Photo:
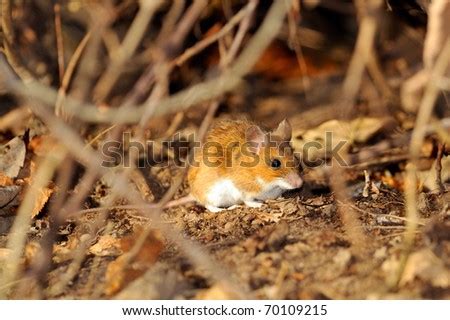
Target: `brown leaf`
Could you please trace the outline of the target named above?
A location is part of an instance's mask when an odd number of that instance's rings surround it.
[[[27,160],[27,164],[26,169],[22,170],[21,175],[26,172],[29,176],[23,178],[22,183],[34,189],[30,191],[35,193],[36,199],[34,206],[31,212],[31,217],[33,218],[38,215],[47,202],[50,197],[54,191],[53,185],[48,186],[41,189],[37,190],[33,187],[33,183],[34,175],[36,172],[36,166],[35,162],[31,159],[32,160]],[[29,188],[23,188],[20,196],[22,199]]]
[[[293,128],[293,136],[294,138],[292,142],[294,149],[298,151],[307,150],[310,159],[323,158],[327,155],[332,155],[331,151],[343,142],[345,143],[342,148],[343,151],[348,149],[354,142],[361,143],[366,142],[380,132],[391,129],[393,123],[391,118],[360,117],[351,121],[339,120],[334,119],[324,122],[317,127],[306,130],[296,127]],[[313,148],[303,149],[312,144],[316,146],[320,146],[320,148]]]
[[[14,178],[18,175],[20,170],[23,166],[25,159],[26,149],[25,144],[21,137],[15,137],[6,144],[0,147],[0,170],[6,177]]]
[[[123,253],[121,247],[121,240],[110,235],[103,235],[105,236],[101,236],[97,242],[89,248],[89,252],[94,255],[97,256],[118,256],[122,254]]]
[[[37,256],[39,259],[39,253],[41,253],[41,247],[38,241],[32,241],[28,243],[27,242],[24,253],[25,263],[27,266],[31,265],[35,258],[36,260]]]
[[[135,249],[136,242],[140,237],[142,231],[133,234],[120,240],[120,249],[125,253],[109,264],[106,273],[105,289],[104,291],[106,295],[110,296],[120,291],[125,285],[143,275],[148,268],[155,263],[164,247],[163,241],[161,235],[155,231],[150,232],[146,238],[144,243],[139,249],[136,255],[131,254]]]
[[[20,201],[20,197],[18,196],[21,190],[21,186],[8,186],[4,187],[0,187],[0,214],[1,216],[3,210],[13,207],[18,205]]]
[[[45,188],[38,190],[31,191],[36,193],[36,200],[34,204],[34,206],[31,212],[31,217],[33,218],[37,216],[45,205],[50,197],[54,190],[54,189],[49,187],[45,187]],[[22,196],[25,194],[23,193],[20,195]],[[24,189],[22,190],[26,190],[28,189]]]
[[[442,260],[437,257],[430,249],[423,249],[411,254],[405,267],[404,272],[399,284],[402,286],[412,282],[415,278],[428,282],[435,287],[446,288],[450,288],[450,272]]]
[[[55,148],[59,146],[59,144],[56,139],[48,135],[43,135],[39,136],[36,136],[31,139],[28,145],[28,148],[34,153],[39,156],[44,156],[50,152]]]
[[[4,174],[3,172],[0,172],[0,187],[9,186],[13,185],[14,184],[12,179]]]

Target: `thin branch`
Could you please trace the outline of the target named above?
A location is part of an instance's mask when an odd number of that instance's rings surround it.
[[[11,0],[1,0],[1,21],[3,33],[3,46],[4,52],[10,64],[13,69],[19,76],[22,80],[26,82],[34,80],[34,77],[31,71],[27,68],[19,54],[16,51],[14,47],[15,39],[14,29],[12,23],[12,5]]]
[[[242,78],[251,70],[261,55],[279,32],[289,7],[285,1],[276,1],[270,9],[258,31],[251,39],[246,47],[229,70],[217,78],[193,86],[160,101],[153,115],[158,116],[190,108],[195,105],[218,97],[232,90],[241,83]],[[83,121],[94,123],[136,123],[140,121],[146,109],[146,104],[138,106],[130,113],[128,108],[101,110],[91,104],[83,104],[67,96],[66,103],[67,112]],[[10,91],[21,96],[27,96],[52,107],[55,103],[57,93],[52,89],[35,81],[26,85],[16,79],[9,77],[4,77],[8,80],[5,84]],[[4,62],[0,61],[0,71],[7,69]]]
[[[101,155],[97,152],[90,148],[84,148],[84,144],[75,131],[66,124],[56,117],[46,108],[29,101],[30,107],[46,124],[55,137],[64,145],[71,154],[89,169],[99,174],[108,174],[109,169],[102,166],[101,161]],[[173,242],[181,251],[188,258],[198,267],[206,269],[217,282],[229,278],[224,269],[219,267],[200,246],[191,240],[185,238],[180,234],[165,224],[157,210],[143,211],[139,214],[150,218],[154,227],[160,229],[164,234],[168,240]],[[112,187],[119,196],[139,206],[143,206],[147,204],[145,201],[129,192],[130,185],[127,179],[127,171],[121,174],[117,174]],[[242,295],[242,290],[232,290],[238,295]]]
[[[180,17],[185,7],[185,0],[173,0],[172,5],[169,11],[164,18],[164,21],[158,36],[157,43],[164,43],[173,31],[177,21]]]
[[[442,161],[445,145],[446,144],[442,143],[438,142],[438,149],[436,157],[435,165],[436,183],[437,186],[440,194],[442,195],[445,191],[445,187],[442,181]]]
[[[337,204],[337,210],[348,238],[352,245],[352,249],[356,255],[361,255],[365,253],[364,249],[368,243],[368,239],[361,228],[361,221],[359,220],[359,216],[351,203],[350,198],[344,177],[344,170],[337,161],[333,158],[332,167],[333,170],[330,170],[330,182]],[[342,154],[340,156],[344,158],[346,156]]]
[[[238,25],[241,21],[247,15],[248,7],[242,9],[228,21],[228,23],[224,26],[216,33],[198,42],[194,45],[186,50],[183,54],[176,58],[172,63],[177,66],[179,66],[183,64],[197,54],[209,46],[225,36],[232,31],[234,27]]]
[[[154,211],[154,214],[160,216],[162,212],[164,205],[168,203],[173,197],[176,193],[183,182],[188,169],[187,165],[177,177],[174,182],[169,189],[158,203],[153,206],[149,205],[145,208],[141,208],[137,210],[149,210]],[[149,234],[150,234],[154,227],[150,224],[143,230],[135,244],[130,251],[126,253],[126,264],[131,263],[139,252]],[[198,138],[201,142],[206,135],[207,130],[211,124],[215,114],[218,108],[219,104],[218,102],[213,102],[209,107],[206,115],[200,126],[198,133]],[[193,158],[194,154],[194,150],[191,150],[189,157]]]
[[[235,58],[240,48],[246,34],[250,26],[251,20],[258,5],[259,0],[250,0],[246,8],[246,15],[240,24],[240,25],[229,50],[226,57],[225,56],[222,62],[222,65],[228,66]]]
[[[91,34],[89,31],[83,38],[78,45],[69,61],[69,62],[62,78],[60,87],[58,91],[58,94],[55,105],[55,114],[59,116],[64,116],[63,106],[67,91],[74,72],[81,56],[89,40]]]
[[[64,53],[64,48],[62,32],[61,11],[61,7],[60,3],[55,3],[54,6],[54,15],[55,33],[57,49],[58,64],[59,74],[59,79],[62,84],[62,80],[65,72],[64,73],[65,68]]]
[[[403,275],[408,258],[413,246],[418,223],[417,194],[417,171],[421,147],[427,131],[427,125],[430,119],[440,90],[436,83],[446,72],[450,62],[450,39],[447,40],[434,66],[419,109],[411,139],[409,153],[410,151],[410,161],[406,168],[405,190],[406,210],[406,216],[408,220],[403,241],[403,251],[400,260],[398,271],[390,286],[396,287]]]
[[[50,228],[40,241],[40,252],[32,262],[29,274],[31,279],[35,279],[37,284],[41,286],[39,292],[42,292],[43,287],[47,286],[47,273],[50,269],[52,265],[52,256],[54,243],[59,229],[63,221],[60,217],[61,213],[60,209],[62,208],[67,196],[67,192],[69,191],[71,180],[73,177],[73,171],[75,163],[71,157],[66,157],[61,166],[59,167],[56,184],[58,188],[55,199],[50,204],[49,212],[51,213],[48,215],[54,219],[50,224]]]
[[[111,63],[107,69],[103,74],[94,89],[94,96],[97,101],[103,101],[108,95],[120,76],[126,62],[132,57],[141,41],[149,24],[158,8],[165,2],[162,0],[140,0],[140,8],[116,54],[112,60]]]
[[[12,25],[12,19],[11,15],[12,9],[11,0],[2,0],[1,4],[2,12],[1,16],[2,18],[2,27],[3,35],[7,42],[11,43],[10,44],[14,43],[14,37],[15,39],[14,31]]]
[[[27,233],[30,226],[31,218],[31,213],[35,205],[39,191],[48,185],[56,169],[65,156],[65,151],[61,150],[53,150],[53,152],[49,153],[40,164],[35,175],[32,183],[27,190],[19,208],[11,230],[8,237],[7,248],[11,250],[11,254],[4,269],[2,270],[0,278],[0,288],[14,281],[20,272],[20,262],[27,239]],[[5,299],[9,293],[4,291],[0,293],[0,298]]]
[[[305,96],[306,102],[309,102],[309,97],[308,92],[311,85],[310,79],[308,75],[308,70],[307,65],[304,58],[302,47],[300,41],[301,37],[299,25],[296,20],[295,17],[296,12],[292,9],[288,15],[288,30],[289,34],[288,36],[290,44],[294,49],[296,56],[298,65],[301,72],[301,79],[303,86],[303,91]],[[299,14],[300,12],[300,8],[298,8]]]
[[[345,109],[344,113],[347,117],[351,114],[357,94],[359,90],[365,69],[371,58],[371,53],[374,48],[375,39],[378,25],[378,16],[383,0],[371,0],[367,1],[359,0],[355,0],[355,6],[357,7],[360,18],[359,30],[354,51],[351,59],[343,85],[343,99],[342,104]]]
[[[177,54],[179,49],[182,45],[188,33],[192,28],[195,22],[199,17],[201,13],[206,7],[209,1],[207,0],[195,0],[189,8],[185,14],[183,18],[176,27],[172,35],[167,42],[165,47],[165,53],[166,57],[171,58],[173,54]]]

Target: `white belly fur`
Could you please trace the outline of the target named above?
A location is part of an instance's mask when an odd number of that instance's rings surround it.
[[[276,185],[271,185],[273,186],[269,186],[266,188],[254,198],[258,199],[256,200],[262,200],[275,199],[279,197],[285,190]]]
[[[254,197],[258,200],[262,200],[275,199],[279,197],[285,191],[289,189],[289,185],[283,180],[282,179],[278,179],[270,183],[265,182],[262,178],[258,177],[257,176],[257,181],[260,185],[262,187],[262,191],[257,195]]]
[[[207,204],[212,206],[224,208],[229,207],[233,205],[242,203],[244,199],[242,198],[244,197],[242,193],[235,185],[230,179],[222,179],[213,184],[207,193]]]

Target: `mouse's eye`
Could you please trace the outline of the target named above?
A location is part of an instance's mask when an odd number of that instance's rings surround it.
[[[275,169],[277,169],[281,167],[281,161],[277,159],[273,159],[271,162],[271,167]]]

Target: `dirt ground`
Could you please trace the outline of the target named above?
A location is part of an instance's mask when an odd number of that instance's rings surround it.
[[[351,210],[357,213],[361,228],[366,237],[364,244],[355,242],[345,230],[329,181],[317,179],[318,169],[304,169],[305,184],[302,189],[285,193],[282,198],[268,201],[260,208],[239,207],[214,214],[194,203],[165,209],[162,215],[164,223],[200,245],[221,270],[219,277],[227,276],[222,282],[216,282],[213,271],[192,264],[190,259],[162,233],[153,230],[135,259],[113,266],[125,252],[130,251],[145,226],[152,226],[152,220],[141,216],[134,210],[108,210],[106,217],[109,223],[99,230],[96,237],[90,243],[89,252],[63,291],[54,290],[52,298],[105,298],[109,297],[147,299],[239,298],[276,299],[449,299],[448,272],[450,265],[450,226],[448,193],[424,192],[419,193],[420,218],[414,246],[402,277],[396,280],[403,251],[403,237],[407,220],[403,195],[393,182],[385,179],[386,171],[401,173],[402,162],[368,166],[375,189],[364,196],[364,174],[362,169],[350,167],[345,170],[345,178],[348,186],[350,201],[341,207],[343,211]],[[62,277],[73,268],[73,250],[99,217],[97,213],[87,213],[78,221],[61,227],[54,258],[55,268],[49,275],[49,286],[59,283]],[[173,163],[170,167],[160,166],[146,167],[139,169],[148,180],[154,199],[161,199],[179,170]],[[95,207],[107,198],[109,190],[105,183],[98,181],[85,207]],[[49,225],[48,216],[42,214],[34,221],[35,239],[39,239]],[[185,181],[176,194],[176,199],[189,193],[189,187]],[[224,112],[221,117],[234,117]]]
[[[372,299],[376,298],[449,299],[449,289],[441,288],[436,278],[444,276],[450,262],[449,225],[448,215],[443,206],[449,200],[432,195],[424,195],[426,211],[422,216],[424,234],[419,232],[414,250],[419,262],[415,259],[398,290],[389,287],[390,277],[394,276],[402,248],[402,235],[405,227],[404,206],[401,193],[381,184],[380,193],[375,197],[362,197],[363,182],[359,181],[354,188],[354,206],[360,214],[361,226],[369,241],[363,244],[364,252],[355,253],[345,233],[331,193],[322,186],[315,189],[307,183],[304,190],[291,192],[281,199],[271,201],[260,208],[248,208],[242,207],[218,213],[212,213],[196,205],[187,205],[167,210],[163,215],[168,224],[181,231],[184,236],[202,244],[217,263],[248,297],[260,299]],[[168,241],[157,262],[135,280],[123,283],[124,289],[119,293],[118,298],[182,299],[236,297],[212,282],[205,271],[195,267]],[[53,298],[86,298],[105,283],[106,268],[113,258],[91,255],[85,262],[66,292]],[[109,218],[112,222],[112,237],[123,237],[148,221],[129,211],[114,211],[109,213]],[[90,224],[95,217],[87,215],[83,223],[76,227],[69,236],[75,236]],[[51,273],[49,282],[67,272],[68,265],[62,264]],[[426,258],[431,251],[439,261],[427,266]],[[166,175],[170,174],[168,169],[161,169]],[[97,291],[100,298],[106,295]],[[42,220],[38,219],[35,224],[40,224]]]

